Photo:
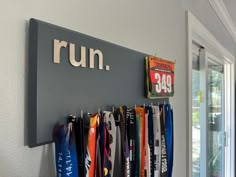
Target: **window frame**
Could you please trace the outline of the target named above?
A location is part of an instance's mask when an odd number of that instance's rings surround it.
[[[234,56],[223,47],[216,39],[198,20],[192,13],[188,11],[187,13],[188,21],[188,106],[187,111],[188,109],[188,115],[189,119],[187,121],[188,130],[187,138],[189,143],[187,149],[188,149],[187,162],[187,176],[192,177],[192,53],[195,53],[196,51],[193,47],[193,42],[205,48],[205,51],[209,51],[207,53],[203,53],[204,57],[208,55],[215,58],[221,59],[220,62],[223,62],[225,67],[229,72],[225,74],[225,79],[230,79],[225,86],[225,103],[226,107],[225,114],[229,117],[229,121],[225,123],[227,127],[230,131],[228,132],[227,141],[228,146],[226,147],[225,152],[226,157],[231,160],[227,164],[228,169],[226,169],[226,177],[236,176],[235,175],[235,126],[234,128],[235,122],[235,91],[234,66],[235,60]],[[206,162],[203,169],[207,170]],[[216,56],[212,56],[213,53]]]

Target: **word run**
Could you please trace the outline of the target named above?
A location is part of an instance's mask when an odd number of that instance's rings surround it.
[[[62,41],[55,39],[54,40],[54,49],[53,58],[53,62],[57,64],[60,64],[60,59],[61,49],[63,48],[67,48],[68,44],[69,46],[69,60],[71,65],[75,67],[81,67],[86,68],[86,47],[82,46],[80,48],[80,59],[76,59],[75,54],[75,44],[66,42],[67,41]],[[91,48],[89,48],[89,68],[94,69],[94,64],[95,56],[97,56],[98,60],[98,68],[99,70],[103,70],[103,54],[100,50]],[[110,70],[110,66],[109,65],[105,65],[105,70],[109,71]]]

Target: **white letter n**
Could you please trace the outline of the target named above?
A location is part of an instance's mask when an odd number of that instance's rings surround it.
[[[89,63],[90,68],[94,68],[94,61],[95,55],[98,55],[98,69],[103,70],[103,55],[101,51],[99,50],[95,50],[91,48],[90,49],[90,53],[89,54],[90,58]]]

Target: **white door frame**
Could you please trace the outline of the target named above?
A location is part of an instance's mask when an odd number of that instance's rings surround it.
[[[227,93],[230,95],[230,100],[227,100],[229,107],[225,110],[230,118],[230,128],[228,134],[229,134],[228,143],[230,151],[226,154],[230,161],[228,165],[230,165],[229,169],[225,169],[229,172],[226,177],[230,177],[235,176],[235,140],[234,142],[235,136],[235,127],[234,129],[235,122],[234,117],[235,119],[235,90],[234,67],[235,59],[233,55],[222,46],[212,34],[208,31],[206,27],[201,24],[196,17],[193,16],[191,12],[187,11],[188,19],[188,109],[187,107],[188,113],[188,118],[187,122],[188,130],[188,134],[187,136],[188,140],[187,171],[187,176],[192,177],[192,118],[192,61],[192,43],[194,42],[202,46],[208,51],[213,54],[217,57],[228,63],[227,67],[230,69],[230,73],[228,73],[230,80],[231,85],[226,85],[230,88]]]

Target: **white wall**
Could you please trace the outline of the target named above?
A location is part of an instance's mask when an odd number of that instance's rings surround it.
[[[186,177],[186,126],[186,110],[187,90],[186,75],[187,67],[186,63],[187,59],[186,44],[186,23],[185,12],[180,3],[176,0],[151,0],[147,1],[135,0],[101,0],[97,1],[81,0],[10,0],[4,1],[2,0],[0,8],[0,50],[1,48],[0,57],[0,177],[54,177],[52,145],[39,147],[31,149],[25,146],[25,136],[27,131],[26,120],[26,105],[27,60],[28,20],[32,17],[77,31],[133,49],[151,54],[157,53],[158,56],[176,60],[175,95],[171,100],[174,110],[175,155],[174,158],[174,177]]]

